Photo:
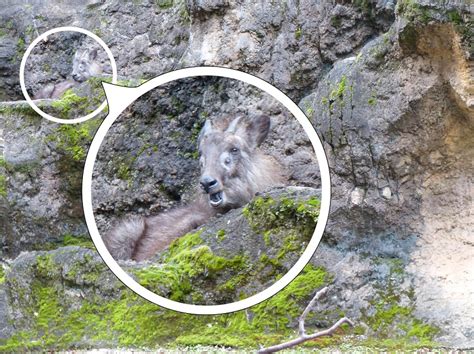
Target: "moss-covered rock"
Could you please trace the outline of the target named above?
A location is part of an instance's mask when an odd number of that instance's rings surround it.
[[[311,188],[288,187],[275,189],[257,197],[245,207],[233,210],[209,222],[197,231],[188,234],[178,239],[164,252],[156,256],[154,260],[135,267],[133,273],[140,284],[161,295],[177,301],[196,304],[217,304],[233,302],[251,296],[274,283],[290,269],[301,255],[313,233],[319,214],[319,191]]]
[[[8,292],[10,304],[14,305],[13,322],[18,331],[7,339],[0,340],[0,348],[5,351],[78,348],[105,346],[141,348],[153,348],[182,345],[189,346],[200,344],[230,346],[238,348],[257,348],[259,344],[269,345],[293,335],[297,318],[314,291],[330,281],[330,277],[324,269],[308,266],[295,281],[274,297],[247,310],[219,316],[198,316],[179,313],[163,309],[142,299],[123,286],[106,267],[95,252],[77,247],[66,247],[55,251],[24,254],[15,261],[7,275]],[[143,271],[137,277],[144,279],[150,274]]]

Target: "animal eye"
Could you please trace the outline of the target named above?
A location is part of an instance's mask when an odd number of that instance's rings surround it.
[[[231,159],[229,157],[225,159],[224,163],[227,165],[229,165],[231,163]]]
[[[231,149],[231,153],[235,154],[239,152],[239,149],[235,147]]]

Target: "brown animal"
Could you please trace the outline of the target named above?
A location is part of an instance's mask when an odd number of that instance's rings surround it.
[[[151,217],[132,217],[122,222],[104,237],[104,241],[111,255],[116,259],[133,259],[139,261],[148,259],[167,246],[174,240],[206,222],[210,218],[215,215],[224,213],[231,209],[242,206],[250,201],[256,193],[264,190],[272,186],[280,185],[283,180],[279,164],[272,158],[257,149],[267,136],[270,129],[270,118],[263,115],[253,119],[241,117],[236,118],[229,123],[214,128],[208,120],[201,131],[199,139],[199,147],[201,171],[200,183],[203,193],[198,194],[195,201],[185,206],[176,208]]]
[[[49,98],[56,99],[61,97],[67,90],[76,86],[80,83],[85,81],[91,77],[101,76],[104,71],[104,65],[97,59],[97,49],[84,49],[76,51],[73,60],[73,66],[71,74],[72,79],[65,80],[55,84],[48,84],[38,92],[35,94],[34,99],[45,99]]]

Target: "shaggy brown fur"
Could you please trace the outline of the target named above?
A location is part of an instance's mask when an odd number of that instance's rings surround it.
[[[204,126],[199,137],[199,146],[201,170],[201,178],[200,183],[205,193],[198,196],[195,201],[186,206],[176,208],[151,217],[132,217],[122,222],[104,237],[104,241],[112,256],[117,259],[133,259],[139,261],[148,259],[167,246],[175,239],[206,222],[213,216],[241,206],[249,202],[255,194],[273,186],[280,185],[283,180],[280,167],[274,159],[261,152],[258,147],[264,140],[268,134],[270,127],[270,119],[266,116],[260,116],[253,119],[239,117],[226,124],[213,128],[208,120]]]
[[[73,59],[73,69],[71,75],[72,79],[65,80],[55,84],[51,84],[47,85],[34,95],[34,99],[46,99],[50,98],[55,99],[60,98],[67,90],[76,86],[80,83],[92,77],[97,77],[103,74],[104,70],[104,65],[97,59],[97,50],[84,49],[76,52]]]

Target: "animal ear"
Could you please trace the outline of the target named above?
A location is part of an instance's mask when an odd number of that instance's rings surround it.
[[[238,117],[232,120],[228,126],[226,130],[226,132],[233,133],[231,134],[236,134],[237,130],[239,127],[239,123],[241,122],[242,118],[243,117],[239,116]]]
[[[94,60],[97,56],[98,50],[97,52],[97,48],[93,49],[93,50],[89,52],[89,58],[90,60]]]
[[[199,144],[204,136],[209,134],[213,129],[212,125],[210,121],[211,120],[206,120],[206,121],[203,127],[200,132],[198,139]]]
[[[239,136],[245,140],[253,148],[259,146],[266,138],[270,130],[270,118],[265,115],[261,115],[251,119],[246,119],[243,123],[242,119],[236,118],[240,120],[236,122],[236,129],[234,134]],[[235,122],[232,122],[228,129],[229,130],[230,126]]]

